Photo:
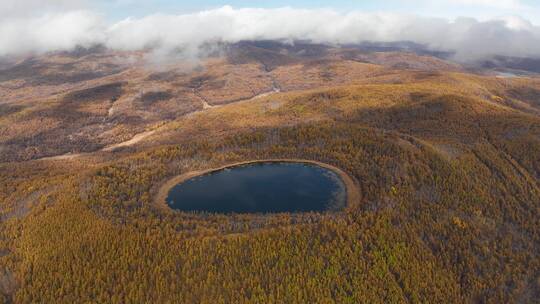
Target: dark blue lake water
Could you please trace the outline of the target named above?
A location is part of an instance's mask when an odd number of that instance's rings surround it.
[[[301,163],[255,163],[226,169],[190,179],[177,185],[170,190],[166,201],[171,208],[178,210],[191,212],[230,213],[271,213],[292,212],[292,213],[313,211],[317,212],[342,209],[346,204],[346,190],[344,184],[339,176],[331,170],[314,165]]]

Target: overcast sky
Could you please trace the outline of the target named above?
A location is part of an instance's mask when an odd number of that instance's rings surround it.
[[[71,49],[78,45],[87,46],[100,43],[115,49],[132,50],[153,47],[161,53],[181,49],[195,56],[201,43],[216,41],[233,42],[249,39],[306,39],[328,43],[354,43],[364,41],[387,41],[408,40],[424,44],[433,49],[455,51],[458,58],[464,60],[495,55],[524,56],[540,57],[540,5],[537,0],[417,0],[359,1],[346,0],[330,1],[307,0],[303,1],[231,1],[209,0],[188,1],[160,0],[0,0],[0,55],[17,55]]]
[[[236,0],[230,1],[216,0],[70,0],[1,0],[0,5],[0,16],[26,15],[39,14],[45,12],[74,9],[89,9],[98,11],[111,21],[115,21],[129,17],[140,17],[157,13],[168,13],[172,14],[191,13],[203,10],[208,10],[226,6],[231,6],[237,8],[278,8],[282,7],[303,8],[329,8],[343,12],[354,10],[370,12],[395,12],[447,18],[466,17],[472,17],[482,20],[501,16],[518,15],[540,25],[540,2],[536,0],[337,0],[333,1],[311,0],[299,0],[295,1],[287,0]]]

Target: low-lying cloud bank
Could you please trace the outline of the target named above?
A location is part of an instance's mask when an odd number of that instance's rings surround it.
[[[305,10],[288,8],[272,9],[235,9],[227,7],[190,14],[174,15],[161,14],[138,18],[131,18],[110,24],[98,13],[86,10],[49,13],[42,16],[6,17],[0,19],[0,56],[20,55],[72,49],[78,46],[89,47],[98,43],[117,50],[132,50],[153,49],[162,54],[181,51],[186,55],[197,56],[201,45],[214,42],[234,43],[243,40],[279,39],[284,40],[310,40],[314,42],[334,44],[348,44],[369,41],[379,42],[410,41],[425,45],[431,50],[455,52],[457,60],[472,60],[490,57],[494,55],[525,57],[540,57],[540,27],[518,17],[508,17],[481,22],[472,18],[461,18],[453,20],[387,13],[366,13],[360,12],[340,13],[332,10],[322,9]]]

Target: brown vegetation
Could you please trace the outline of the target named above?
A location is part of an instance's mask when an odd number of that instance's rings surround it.
[[[113,303],[403,303],[536,303],[540,297],[540,119],[535,111],[534,92],[540,89],[536,78],[502,79],[459,72],[415,70],[428,59],[407,54],[408,68],[337,60],[336,50],[317,47],[310,56],[301,46],[286,48],[272,44],[256,44],[267,51],[249,57],[209,60],[203,70],[159,75],[136,66],[119,75],[61,88],[16,89],[18,73],[1,84],[5,100],[0,108],[0,224],[0,303],[75,303],[84,302]],[[337,167],[355,181],[361,195],[349,197],[353,202],[342,212],[257,215],[233,215],[169,212],[157,207],[154,200],[162,184],[174,177],[243,162],[267,159],[302,159]],[[63,99],[74,92],[126,81],[111,112],[109,92],[100,100],[88,98],[84,103]],[[78,158],[13,162],[57,153],[89,151]],[[284,92],[236,102],[238,98],[250,97],[277,84]],[[132,145],[117,145],[148,129],[152,135]],[[148,107],[140,104],[148,92],[167,92],[172,98],[150,95]],[[200,96],[223,106],[204,109]],[[286,53],[287,60],[269,53]],[[377,58],[397,58],[387,55],[371,55]],[[69,142],[70,135],[84,139]]]

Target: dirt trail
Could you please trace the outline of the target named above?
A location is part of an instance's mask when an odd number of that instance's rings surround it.
[[[157,131],[155,130],[151,130],[153,131],[148,131],[141,133],[137,134],[132,138],[131,139],[117,144],[107,146],[100,151],[109,152],[121,147],[125,147],[133,145],[152,135]]]
[[[118,148],[131,146],[134,145],[148,137],[154,134],[157,130],[153,130],[137,134],[129,140],[119,143],[107,146],[95,152],[105,152],[111,152]],[[94,152],[90,152],[86,153],[68,153],[60,155],[40,158],[35,160],[50,160],[54,161],[61,160],[73,160],[85,155],[88,155]]]
[[[270,91],[259,94],[250,99],[251,100],[253,100],[269,96],[273,94],[281,92],[281,91],[278,87],[274,86],[273,87],[271,91]]]
[[[195,95],[199,97],[202,101],[203,109],[198,111],[195,111],[186,115],[187,116],[204,111],[229,105],[241,102],[247,102],[255,100],[272,95],[273,94],[281,92],[280,88],[273,82],[272,90],[268,91],[258,94],[252,97],[231,102],[227,104],[221,105],[212,105],[208,103],[208,100],[194,89],[193,91]],[[136,144],[140,142],[150,136],[156,133],[157,130],[150,131],[146,131],[135,135],[129,140],[120,143],[107,146],[102,149],[95,152],[111,152],[118,148],[131,146]],[[40,158],[36,160],[72,160],[82,156],[87,155],[93,153],[92,151],[88,153],[69,153],[55,156]],[[113,109],[112,107],[108,110],[110,111]]]
[[[211,109],[212,108],[217,107],[215,106],[210,105],[207,101],[203,100],[203,110]]]
[[[281,90],[277,85],[274,81],[270,90],[260,93],[248,98],[238,99],[222,105],[212,105],[210,104],[208,99],[198,92],[197,89],[193,89],[193,93],[202,101],[203,106],[203,110],[207,110],[209,109],[216,108],[241,102],[247,102],[255,100],[272,95],[273,94],[281,92]],[[195,112],[189,114],[193,114],[198,112],[200,111]]]

